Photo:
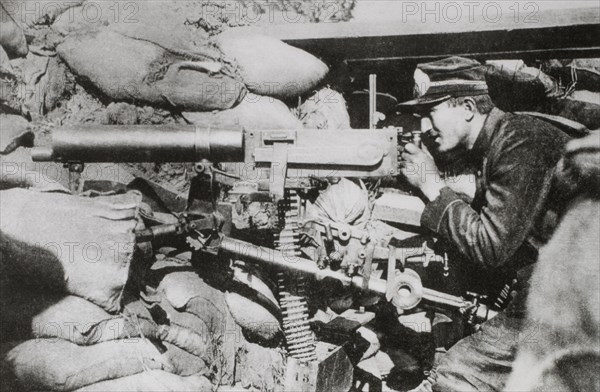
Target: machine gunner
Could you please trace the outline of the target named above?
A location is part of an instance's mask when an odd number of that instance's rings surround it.
[[[531,117],[504,112],[495,107],[488,93],[484,66],[473,60],[457,57],[445,59],[418,65],[415,75],[415,99],[401,104],[402,108],[419,114],[431,124],[425,136],[431,140],[432,154],[464,153],[477,170],[477,188],[474,199],[469,203],[448,187],[440,175],[433,157],[427,150],[408,143],[402,155],[406,165],[403,172],[409,182],[421,192],[426,204],[421,220],[421,224],[452,244],[467,262],[487,269],[513,272],[518,275],[520,289],[507,310],[482,325],[481,331],[462,340],[452,347],[435,367],[436,380],[433,391],[501,391],[511,370],[520,332],[528,281],[539,247],[547,241],[555,226],[556,217],[548,207],[551,181],[556,164],[559,160],[568,138],[561,130]]]

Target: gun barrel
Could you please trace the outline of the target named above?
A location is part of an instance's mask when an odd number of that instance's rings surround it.
[[[86,162],[196,162],[206,159],[213,161],[243,161],[243,132],[242,128],[234,129],[202,128],[192,125],[142,125],[128,126],[87,125],[83,126],[59,128],[53,131],[51,147],[39,147],[32,150],[33,161]]]
[[[359,289],[363,289],[363,278],[360,276],[349,277],[342,272],[319,268],[316,263],[310,260],[283,252],[268,248],[259,246],[243,241],[227,237],[222,237],[220,245],[221,249],[239,256],[246,259],[276,267],[308,274],[320,278],[328,277]],[[470,303],[459,297],[429,289],[424,289],[423,297],[431,302],[457,309],[465,308]],[[387,290],[387,281],[382,279],[371,278],[368,283],[367,290],[371,292],[384,296]]]

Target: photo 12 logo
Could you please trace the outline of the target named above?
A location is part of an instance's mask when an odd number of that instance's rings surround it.
[[[2,5],[8,14],[19,24],[30,25],[42,22],[55,22],[60,21],[70,23],[78,22],[95,23],[138,23],[139,21],[137,16],[140,9],[140,4],[135,1],[87,1],[77,0],[53,1],[49,0],[35,1],[24,1],[9,0],[2,1]],[[2,23],[6,23],[3,13]]]
[[[423,23],[450,23],[454,24],[459,23],[463,24],[470,23],[474,24],[479,22],[492,23],[497,23],[503,20],[511,20],[517,23],[539,23],[539,5],[535,2],[515,2],[473,1],[465,1],[461,2],[453,1],[423,1],[417,2],[403,0],[401,10],[402,23],[418,22]]]

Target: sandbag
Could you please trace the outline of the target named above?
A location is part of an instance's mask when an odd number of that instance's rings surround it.
[[[295,97],[310,91],[318,85],[330,70],[321,60],[302,50],[290,46],[275,38],[247,32],[243,30],[230,29],[214,37],[214,41],[226,57],[236,62],[239,66],[244,81],[250,91],[262,95],[270,96],[282,99]]]
[[[569,65],[568,63],[567,69],[570,69],[575,75],[578,89],[586,89],[597,92],[600,91],[600,58],[586,58],[582,59],[573,59]]]
[[[266,343],[271,345],[277,343],[282,336],[281,327],[278,317],[280,312],[278,303],[269,287],[260,279],[258,275],[236,267],[234,270],[234,280],[240,283],[237,287],[233,286],[226,292],[225,297],[229,311],[238,325],[245,329],[250,339]]]
[[[50,58],[32,53],[29,53],[23,62],[22,67],[22,77],[23,81],[19,89],[19,98],[22,102],[22,112],[26,115],[38,117],[44,113],[44,94],[46,85],[48,78],[47,73],[48,65]]]
[[[197,317],[215,332],[223,332],[227,327],[227,313],[225,306],[224,293],[214,288],[209,285],[193,271],[174,271],[164,276],[159,285],[158,290],[163,293],[167,301],[171,304],[173,308],[181,312],[189,313]]]
[[[0,110],[5,113],[20,114],[21,109],[21,105],[18,99],[18,85],[14,76],[10,75],[2,75],[6,77],[0,78]]]
[[[67,97],[74,88],[73,76],[68,75],[67,67],[56,57],[51,57],[41,56],[33,53],[29,53],[19,66],[21,69],[21,76],[19,84],[17,87],[17,99],[21,104],[21,113],[36,120],[57,107],[61,101]]]
[[[0,45],[0,75],[14,77],[14,70],[10,62],[10,60],[4,48]]]
[[[560,116],[579,123],[582,124],[591,130],[600,128],[600,105],[592,103],[568,99],[551,98],[539,104],[533,111],[535,111],[552,115]]]
[[[181,52],[188,52],[192,55],[196,48],[196,42],[202,42],[207,36],[205,32],[186,23],[190,15],[186,13],[182,6],[175,3],[150,1],[127,2],[121,3],[99,2],[87,0],[80,5],[65,12],[57,18],[51,28],[59,34],[65,35],[82,30],[96,28],[104,26],[110,30],[131,38],[155,43],[163,48],[176,53]]]
[[[298,129],[302,128],[302,124],[292,113],[284,103],[272,97],[267,97],[249,93],[238,105],[231,109],[227,110],[212,112],[187,112],[183,113],[184,117],[189,121],[197,125],[217,127],[227,127],[240,126],[247,130],[274,129]]]
[[[128,278],[130,265],[134,257],[135,247],[135,236],[133,232],[138,224],[138,211],[142,197],[140,193],[133,191],[122,195],[87,198],[58,193],[47,193],[14,188],[0,192],[0,206],[2,213],[0,224],[0,249],[3,263],[11,275],[26,281],[30,284],[79,296],[88,300],[110,312],[118,312],[121,308],[123,290]]]
[[[13,375],[9,365],[3,360],[0,363],[0,391],[18,391],[23,389],[19,384],[17,378]],[[24,342],[22,341],[9,341],[0,343],[0,357],[1,359],[5,358],[6,354],[15,347]]]
[[[148,369],[170,370],[170,365],[165,362],[157,348],[147,340],[137,338],[133,339],[105,342],[90,346],[79,346],[73,343],[59,339],[39,339],[26,341],[9,351],[5,358],[11,371],[24,386],[43,390],[64,391],[69,391],[102,381],[136,374]]]
[[[570,94],[569,98],[578,101],[591,103],[596,105],[600,105],[600,92],[596,92],[587,90],[575,90]]]
[[[162,341],[167,342],[199,358],[208,358],[207,355],[212,348],[212,335],[207,329],[199,330],[194,330],[177,325],[160,325],[158,331],[158,336]]]
[[[565,85],[574,84],[574,88],[600,92],[600,58],[585,58],[583,59],[561,60],[551,60],[547,61],[543,64],[546,71],[554,76],[561,78]]]
[[[239,373],[242,387],[247,388],[256,388],[262,390],[283,390],[285,368],[283,352],[279,349],[273,349],[260,346],[260,345],[247,342],[240,349],[238,353],[236,368],[236,373]]]
[[[0,3],[0,17],[2,22],[0,25],[0,44],[9,56],[16,57],[22,57],[28,54],[28,47],[25,36],[20,26],[18,25],[10,14],[5,8],[5,0]]]
[[[228,331],[223,331],[220,326],[213,328],[201,319],[208,317],[203,314],[199,316],[175,309],[162,297],[160,301],[154,304],[155,308],[150,310],[151,314],[157,315],[158,328],[156,337],[165,348],[163,355],[164,359],[172,366],[171,372],[184,376],[194,374],[207,375],[217,373],[222,374],[221,381],[225,383],[230,382],[233,372],[235,345],[231,346],[226,340],[230,339],[235,343],[239,342],[234,337],[239,339],[239,335],[235,336],[227,336]]]
[[[493,61],[486,64],[485,78],[489,89],[489,94],[495,104],[504,111],[519,111],[534,110],[534,108],[549,97],[553,97],[557,95],[558,87],[555,81],[549,76],[539,70],[526,67],[512,66],[507,66],[504,62],[496,65]]]
[[[234,79],[234,75],[227,71],[225,66],[217,61],[188,61],[150,42],[130,38],[108,30],[76,32],[70,35],[56,49],[61,57],[77,75],[88,80],[103,93],[115,100],[140,101],[156,105],[180,107],[187,110],[224,110],[234,106],[245,96],[246,90],[244,84]]]
[[[217,366],[217,364],[208,363],[203,359],[187,351],[180,348],[173,344],[162,342],[166,348],[166,351],[162,354],[163,358],[171,367],[168,372],[182,376],[199,375],[207,376],[210,372],[209,366]]]
[[[158,291],[165,297],[161,305],[170,317],[171,324],[188,329],[200,335],[201,343],[209,343],[206,352],[202,357],[210,361],[206,355],[217,350],[222,354],[225,368],[223,382],[233,381],[235,354],[239,344],[243,339],[241,330],[234,320],[228,309],[223,292],[207,284],[196,272],[164,266],[165,273],[159,280]],[[190,340],[186,336],[187,334],[170,334],[162,337],[162,339],[190,352],[195,352],[190,348],[199,347],[193,343],[198,338],[192,335]],[[152,271],[157,274],[162,274],[162,268]]]
[[[2,128],[0,130],[0,155],[2,155],[10,153],[20,146],[29,147],[33,147],[34,134],[29,128],[29,124],[27,120],[20,116],[2,113],[0,116],[0,124],[2,124]]]
[[[350,129],[350,118],[345,100],[341,94],[329,88],[324,88],[316,92],[305,101],[300,106],[297,110],[297,115],[305,128],[310,129]]]
[[[180,312],[172,308],[165,301],[161,301],[159,305],[161,310],[165,312],[165,316],[169,321],[159,321],[158,333],[158,337],[161,341],[172,344],[189,353],[205,360],[208,360],[208,355],[212,347],[213,339],[220,335],[214,332],[197,316],[187,312]]]
[[[222,336],[229,351],[239,339],[239,335],[232,323],[231,316],[237,324],[255,337],[271,343],[280,337],[281,331],[278,316],[278,304],[271,290],[255,275],[236,268],[234,272],[234,283],[229,286],[225,294],[209,286],[196,274],[192,272],[174,272],[165,276],[159,286],[159,290],[163,291],[169,302],[177,309],[194,315],[203,320],[208,329],[209,335]]]
[[[158,328],[149,317],[132,313],[126,308],[121,315],[111,315],[98,306],[79,297],[55,293],[43,292],[34,288],[24,288],[17,284],[7,285],[1,286],[0,311],[2,318],[0,325],[0,335],[3,341],[10,340],[25,340],[35,338],[60,338],[81,345],[90,345],[106,341],[144,336],[149,337],[158,337]]]
[[[33,162],[31,156],[30,149],[19,148],[14,151],[5,155],[0,155],[0,190],[3,190],[18,187],[31,188],[48,191],[62,191],[67,192],[69,185],[69,171],[62,164],[51,162]],[[10,151],[10,142],[6,145],[7,151]],[[22,136],[28,132],[25,130]]]
[[[160,370],[149,370],[138,374],[111,380],[99,382],[76,390],[76,392],[105,392],[109,391],[130,392],[162,392],[166,391],[197,392],[212,391],[213,387],[209,380],[205,377],[198,375],[184,377],[176,375]]]

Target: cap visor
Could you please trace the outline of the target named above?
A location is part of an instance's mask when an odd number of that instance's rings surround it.
[[[407,101],[397,104],[396,108],[397,107],[401,109],[411,109],[411,108],[416,110],[420,109],[434,106],[451,98],[451,95],[435,98],[429,98],[421,97],[413,100]]]

